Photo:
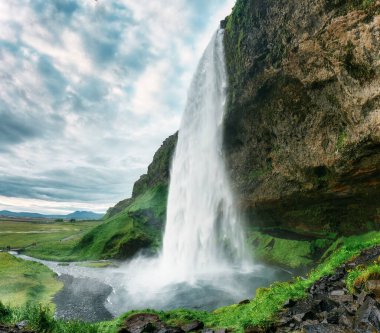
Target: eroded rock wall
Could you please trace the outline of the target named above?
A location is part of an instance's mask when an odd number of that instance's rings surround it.
[[[229,91],[229,102],[225,123],[225,152],[234,186],[241,206],[252,223],[266,227],[281,227],[304,232],[336,232],[346,234],[380,227],[380,1],[280,0],[238,0],[231,15],[224,20],[226,58],[230,82]]]

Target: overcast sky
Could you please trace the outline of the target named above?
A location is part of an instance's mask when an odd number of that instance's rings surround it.
[[[76,210],[92,210],[101,213],[118,201],[130,196],[134,181],[143,173],[163,140],[178,128],[192,74],[203,50],[222,19],[230,13],[235,0],[8,0],[0,3],[0,209],[49,213],[64,213]]]

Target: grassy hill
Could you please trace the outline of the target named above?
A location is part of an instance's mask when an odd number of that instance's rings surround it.
[[[165,140],[155,154],[152,162],[148,167],[147,174],[142,175],[136,182],[133,188],[132,197],[121,201],[113,207],[109,208],[103,219],[103,223],[86,234],[75,247],[70,257],[75,260],[112,258],[125,259],[131,257],[141,250],[146,250],[154,253],[159,247],[162,237],[165,219],[170,169],[171,162],[177,140],[177,134],[174,134]]]
[[[163,226],[165,219],[167,195],[167,185],[163,184],[159,184],[133,199],[129,200],[129,204],[124,209],[108,218],[100,225],[93,229],[83,237],[74,249],[73,256],[83,259],[114,258],[128,258],[134,255],[142,249],[149,248],[152,252],[159,247],[161,241]]]

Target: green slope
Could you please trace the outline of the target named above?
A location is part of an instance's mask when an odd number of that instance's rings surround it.
[[[161,240],[166,211],[167,193],[167,186],[164,184],[159,184],[147,190],[135,198],[131,199],[127,207],[118,213],[106,219],[104,223],[95,228],[85,235],[74,249],[73,255],[81,259],[95,259],[114,258],[123,259],[130,258],[142,249],[150,249],[150,251],[154,251],[159,247]]]

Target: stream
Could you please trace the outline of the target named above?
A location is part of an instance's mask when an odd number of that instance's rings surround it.
[[[45,265],[55,272],[64,284],[64,288],[55,295],[53,301],[56,305],[56,317],[64,319],[77,319],[92,322],[107,320],[120,315],[130,310],[146,309],[167,310],[179,308],[186,308],[211,311],[219,307],[239,302],[253,297],[257,288],[266,287],[274,281],[283,281],[291,279],[291,273],[280,269],[256,264],[250,271],[236,271],[217,276],[211,280],[208,276],[205,280],[200,279],[193,283],[186,282],[169,284],[158,289],[149,290],[145,289],[132,289],[128,282],[134,278],[134,266],[129,262],[116,262],[110,267],[99,268],[79,266],[84,262],[63,263],[38,259],[24,255],[11,253],[21,259],[35,261]],[[154,284],[156,276],[146,276]]]

